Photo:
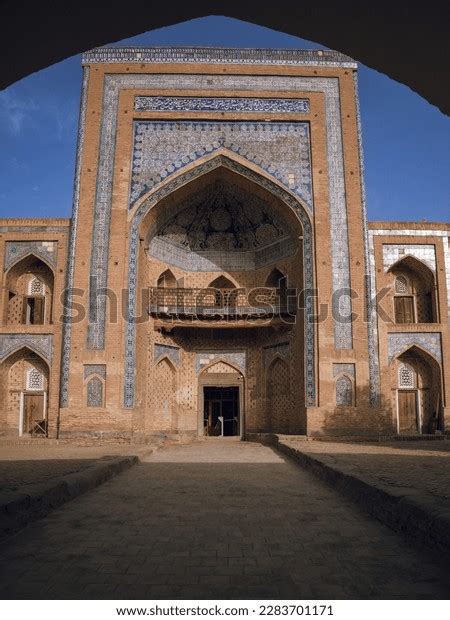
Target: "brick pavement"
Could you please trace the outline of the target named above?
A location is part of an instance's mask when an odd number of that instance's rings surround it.
[[[385,443],[333,442],[313,441],[297,441],[284,435],[284,441],[288,444],[296,447],[306,454],[319,458],[323,462],[348,474],[355,475],[371,484],[395,490],[418,493],[450,510],[450,441],[400,441]]]
[[[81,471],[101,460],[149,451],[147,448],[137,448],[127,444],[110,444],[94,446],[82,446],[74,444],[47,445],[9,445],[0,443],[0,497],[2,491],[10,491],[25,490],[26,486],[44,483],[58,479],[65,475]]]
[[[449,571],[430,553],[413,549],[389,529],[364,514],[330,488],[269,448],[256,444],[217,439],[192,444],[167,447],[100,487],[72,501],[3,543],[0,548],[0,594],[5,598],[310,598],[448,598],[450,591]]]

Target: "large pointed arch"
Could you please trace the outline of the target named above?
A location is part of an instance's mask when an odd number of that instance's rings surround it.
[[[435,279],[435,277],[432,268],[423,260],[417,257],[412,254],[406,254],[390,265],[387,271],[390,272],[394,272],[401,269],[404,266],[409,269],[418,271],[420,273],[426,275]]]
[[[303,283],[306,291],[312,291],[314,287],[312,226],[309,214],[298,198],[285,189],[275,181],[253,167],[249,167],[228,154],[221,153],[203,161],[189,170],[167,180],[167,182],[145,197],[133,212],[130,224],[129,245],[128,302],[125,341],[125,364],[124,407],[129,408],[133,407],[135,386],[135,350],[136,324],[134,319],[136,312],[138,249],[141,223],[149,212],[162,200],[182,187],[216,169],[222,167],[240,176],[266,190],[280,200],[303,229]],[[316,401],[315,384],[315,341],[314,324],[312,317],[314,311],[312,294],[305,294],[305,368],[306,406],[314,406]]]
[[[25,261],[28,259],[33,259],[37,261],[41,261],[43,263],[47,266],[54,276],[54,267],[45,255],[35,250],[33,250],[21,255],[17,257],[17,259],[10,263],[7,268],[6,273],[7,274],[16,267],[23,261]]]
[[[29,344],[22,344],[11,350],[0,360],[0,365],[10,365],[15,363],[15,359],[30,353],[36,355],[42,362],[48,370],[50,370],[50,366],[49,362],[38,349]]]

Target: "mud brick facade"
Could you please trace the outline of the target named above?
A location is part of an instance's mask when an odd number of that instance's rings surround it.
[[[449,333],[450,283],[450,224],[390,222],[367,223],[356,63],[340,53],[327,51],[190,48],[99,48],[83,55],[83,75],[72,219],[0,220],[0,258],[3,266],[0,317],[0,434],[58,437],[95,436],[143,441],[152,436],[244,435],[259,432],[331,436],[364,436],[450,432],[450,352]]]

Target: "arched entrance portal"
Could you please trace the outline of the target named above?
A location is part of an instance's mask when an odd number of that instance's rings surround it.
[[[281,354],[288,369],[284,375],[291,378],[292,401],[296,412],[283,411],[283,427],[295,432],[305,432],[307,406],[315,402],[313,363],[314,357],[314,324],[304,318],[304,309],[299,307],[294,294],[290,303],[282,296],[286,289],[280,282],[288,281],[291,289],[312,288],[313,273],[311,226],[308,215],[296,199],[264,177],[220,154],[178,177],[143,201],[131,216],[130,309],[132,313],[143,304],[142,291],[149,289],[149,322],[128,322],[126,343],[128,356],[124,404],[145,403],[145,427],[156,433],[165,431],[154,406],[155,401],[166,389],[158,373],[157,361],[164,355],[171,360],[177,378],[175,399],[177,415],[172,431],[209,435],[241,435],[245,432],[268,432],[275,413],[266,409],[276,407],[276,397],[268,399],[262,385],[274,355]],[[169,271],[177,288],[169,288],[159,277]],[[216,360],[222,360],[213,370],[206,370]],[[154,198],[162,191],[161,200]],[[305,312],[313,312],[310,304]]]
[[[203,370],[199,378],[199,426],[198,431],[200,436],[220,436],[224,437],[235,436],[242,436],[244,429],[243,419],[244,407],[244,379],[238,369],[223,361],[219,360],[212,363]]]
[[[441,382],[441,370],[437,361],[428,353],[416,346],[412,346],[402,353],[393,361],[391,371],[392,388],[395,395],[396,425],[398,434],[433,434],[438,430],[442,430],[442,412],[443,408]]]
[[[0,367],[0,391],[2,400],[5,405],[2,409],[2,418],[0,424],[0,434],[7,436],[27,435],[32,436],[46,436],[47,430],[47,416],[49,371],[47,363],[37,354],[28,348],[24,347],[8,356],[2,363]]]

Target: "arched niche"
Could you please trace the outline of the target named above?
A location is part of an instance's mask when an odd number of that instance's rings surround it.
[[[443,430],[443,419],[442,415],[443,407],[442,374],[439,362],[431,355],[420,347],[413,345],[402,352],[391,362],[390,369],[391,386],[395,416],[395,424],[399,434],[433,434],[438,430]]]
[[[428,323],[437,322],[438,310],[436,300],[436,289],[434,272],[424,262],[413,256],[409,255],[404,257],[391,266],[389,270],[393,277],[393,297],[395,322],[400,324],[417,323]]]
[[[54,279],[53,271],[45,261],[33,254],[29,254],[13,265],[7,272],[5,276],[5,284],[7,297],[6,310],[4,320],[7,325],[36,325],[52,323],[52,314]]]
[[[135,400],[135,354],[136,330],[140,329],[131,318],[135,313],[141,281],[138,267],[141,263],[141,252],[147,251],[155,234],[163,228],[167,218],[174,217],[181,211],[180,205],[185,205],[190,198],[203,188],[218,181],[235,186],[241,186],[256,199],[267,205],[279,221],[283,220],[289,229],[289,239],[295,242],[294,252],[299,254],[298,287],[313,290],[312,230],[309,215],[299,200],[271,179],[233,159],[221,154],[201,162],[190,170],[173,177],[153,191],[138,204],[131,217],[130,227],[129,298],[128,307],[131,319],[127,321],[126,346],[125,357],[126,357],[124,403],[126,407],[132,407]],[[302,366],[305,370],[305,402],[307,406],[315,403],[314,352],[314,325],[312,321],[304,321],[303,311],[296,324],[296,329],[305,330],[305,345],[304,362]],[[305,311],[306,315],[313,315],[313,298],[307,297]],[[228,278],[228,271],[220,269],[221,274]],[[145,243],[139,244],[138,239],[144,239]],[[184,231],[182,239],[186,239]]]
[[[162,272],[159,276],[157,280],[157,286],[163,288],[177,288],[177,283],[176,279],[174,275],[170,269],[166,269],[166,270]]]
[[[275,267],[270,272],[267,277],[265,282],[265,286],[273,288],[286,288],[286,277],[279,269]]]
[[[49,368],[47,362],[34,351],[26,347],[22,347],[6,357],[0,365],[0,396],[3,404],[0,416],[0,435],[12,436],[17,435],[28,435],[45,436],[47,431],[47,414],[49,379]]]

